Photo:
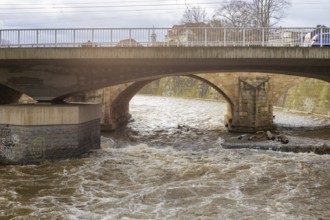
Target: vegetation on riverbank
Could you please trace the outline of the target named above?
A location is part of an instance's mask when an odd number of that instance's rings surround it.
[[[154,81],[143,88],[139,93],[142,94],[161,96],[177,97],[186,98],[193,98],[211,100],[219,100],[224,101],[224,97],[206,83],[201,81],[194,78],[181,76],[175,76],[173,77],[168,77],[159,79]]]
[[[284,96],[282,102],[282,108],[289,110],[300,111],[308,113],[312,113],[316,114],[325,115],[330,117],[330,84],[324,81],[313,79],[309,79],[301,82],[297,85],[288,90],[288,91]]]

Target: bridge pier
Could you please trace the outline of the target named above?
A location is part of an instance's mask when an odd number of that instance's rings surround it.
[[[273,122],[273,104],[271,100],[272,98],[272,89],[269,82],[269,77],[239,77],[238,91],[238,95],[235,100],[233,113],[229,119],[228,115],[225,119],[227,122],[228,130],[232,132],[255,132],[261,130],[273,130],[276,128]]]
[[[46,104],[35,104],[31,105],[0,105],[0,164],[18,164],[37,163],[46,160],[52,160],[76,157],[87,152],[91,149],[96,149],[100,147],[100,105],[90,104],[64,104],[60,105]]]
[[[131,118],[131,114],[129,112],[129,103],[127,102],[122,102],[120,103],[112,104],[106,108],[104,108],[104,116],[102,121],[101,122],[101,130],[104,131],[112,131],[121,126],[127,124],[130,118]]]

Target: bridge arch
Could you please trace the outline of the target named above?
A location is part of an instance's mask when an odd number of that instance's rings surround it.
[[[265,79],[267,82],[267,91],[263,96],[267,96],[262,108],[257,111],[265,112],[261,114],[268,116],[263,116],[263,123],[268,123],[272,124],[273,110],[273,105],[290,87],[305,79],[297,76],[281,76],[274,74],[255,72],[236,72],[234,73],[203,73],[186,75],[189,73],[182,74],[178,74],[175,76],[184,76],[191,77],[204,82],[211,86],[225,98],[228,104],[227,113],[224,120],[225,125],[238,124],[245,123],[245,127],[254,121],[259,119],[244,118],[242,115],[250,115],[253,113],[248,113],[246,108],[240,100],[242,97],[240,91],[240,79],[242,78],[261,79]],[[122,84],[115,86],[107,87],[103,89],[95,90],[96,92],[88,92],[91,93],[96,93],[83,100],[91,102],[103,103],[103,114],[101,121],[104,130],[111,130],[119,125],[128,121],[131,116],[129,112],[129,103],[135,94],[145,86],[158,78],[153,78],[130,83]],[[89,97],[99,97],[97,102],[94,98]]]
[[[104,114],[104,121],[103,130],[110,130],[114,129],[122,124],[127,123],[131,116],[129,112],[129,103],[134,96],[144,87],[148,84],[158,79],[148,80],[140,81],[130,84],[127,88],[120,92],[112,102],[109,108],[109,112]],[[227,117],[231,117],[234,107],[234,103],[228,95],[217,86],[211,82],[206,79],[196,75],[187,75],[186,77],[194,78],[201,81],[205,83],[217,91],[221,95],[222,95],[228,104],[227,107]]]
[[[183,76],[192,77],[202,81],[204,81],[217,90],[228,102],[229,103],[236,98],[235,95],[235,91],[231,88],[232,82],[231,78],[234,78],[231,76],[236,76],[237,79],[240,76],[249,77],[257,75],[262,76],[275,76],[277,80],[273,84],[278,84],[281,88],[281,92],[274,94],[274,101],[280,98],[281,95],[301,79],[306,78],[301,76],[291,75],[279,75],[273,72],[253,72],[239,71],[235,72],[229,71],[230,72],[215,71],[211,71],[207,72],[203,71],[196,71],[198,70],[190,72],[182,72],[168,73],[145,78],[143,77],[137,77],[138,80],[134,81],[124,81],[123,83],[115,84],[108,83],[105,79],[104,82],[96,83],[89,83],[88,87],[84,85],[74,91],[69,92],[59,96],[55,97],[49,101],[53,103],[62,103],[66,99],[70,97],[89,92],[90,91],[108,87],[117,87],[122,91],[122,84],[126,88],[127,85],[135,84],[133,83],[138,82],[151,82],[158,79],[166,77],[177,76]],[[34,98],[36,98],[28,93],[27,94]],[[236,87],[239,82],[236,82]],[[221,89],[219,91],[215,88]],[[283,78],[288,80],[282,80]]]

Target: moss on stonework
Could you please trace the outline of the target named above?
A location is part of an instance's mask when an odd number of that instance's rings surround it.
[[[154,81],[143,88],[139,93],[142,94],[156,95],[176,97],[189,98],[197,98],[215,100],[224,100],[221,94],[220,94],[206,83],[201,81],[194,78],[178,76],[170,77],[163,78],[159,80]]]
[[[287,94],[285,96],[284,104],[283,106],[285,109],[303,111],[303,112],[320,114],[325,115],[330,115],[330,84],[326,82],[319,80],[313,79],[309,79],[300,83],[292,88],[288,90]]]

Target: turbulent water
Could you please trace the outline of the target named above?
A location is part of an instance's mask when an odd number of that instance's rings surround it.
[[[128,124],[127,128],[115,133],[102,134],[102,150],[94,151],[82,158],[53,162],[47,162],[40,165],[10,166],[0,167],[0,219],[213,219],[330,219],[330,155],[319,155],[312,153],[289,153],[244,149],[228,150],[221,147],[223,141],[229,134],[225,133],[222,120],[226,105],[221,103],[158,97],[136,96],[131,103],[131,110],[134,120]],[[278,112],[277,122],[283,125],[290,124],[299,127],[304,126],[306,122],[315,126],[329,124],[329,120],[310,117],[304,119],[300,116]],[[329,141],[329,131],[322,137]]]

